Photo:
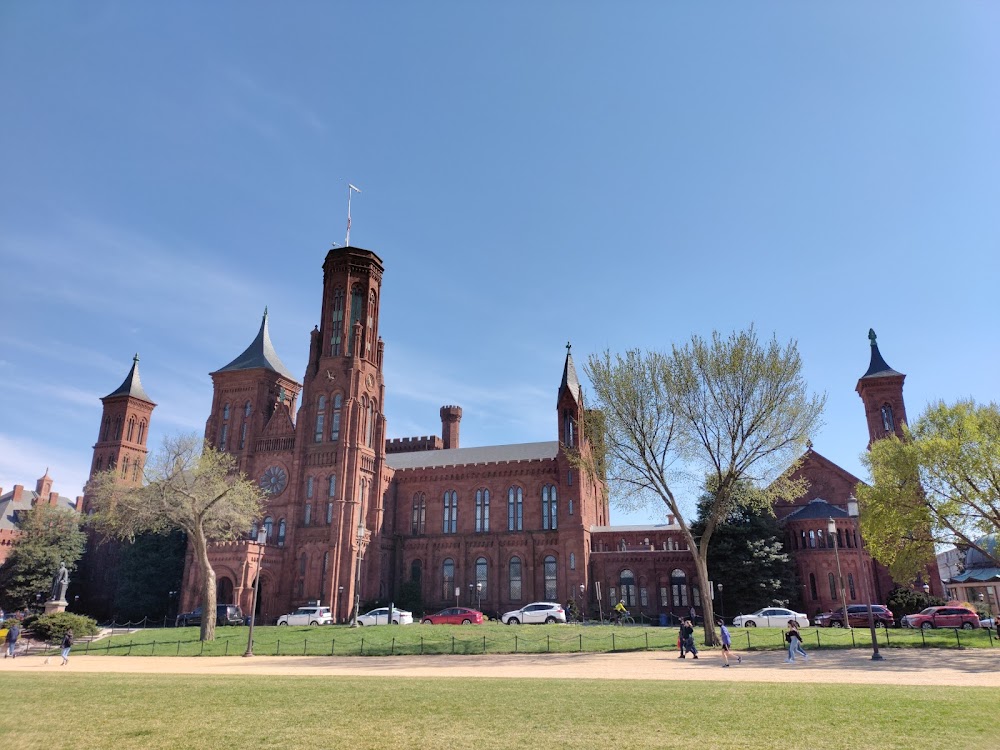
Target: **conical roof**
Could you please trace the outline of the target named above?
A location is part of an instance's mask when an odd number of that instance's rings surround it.
[[[109,398],[123,396],[128,396],[142,400],[154,404],[144,390],[141,383],[138,366],[139,358],[137,352],[134,357],[132,366],[127,376],[123,382],[116,390],[103,398]]]
[[[216,372],[247,370],[260,368],[270,370],[295,381],[295,378],[281,361],[274,349],[270,339],[268,327],[268,312],[265,308],[259,332],[254,340],[241,355]]]
[[[873,329],[870,329],[868,336],[870,341],[871,351],[871,361],[868,369],[861,379],[868,378],[895,376],[902,376],[903,374],[896,371],[889,366],[885,361],[880,352],[876,342],[876,335]]]
[[[562,378],[560,386],[560,392],[564,389],[569,389],[578,404],[582,402],[582,390],[575,368],[574,362],[571,353],[571,344],[568,342],[566,346],[567,351]]]

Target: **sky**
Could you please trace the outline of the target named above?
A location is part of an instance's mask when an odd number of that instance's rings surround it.
[[[983,2],[465,3],[31,2],[0,4],[0,390],[0,488],[34,484],[48,467],[56,492],[76,497],[87,479],[104,396],[118,388],[138,352],[143,385],[155,403],[149,445],[177,432],[203,432],[212,396],[210,373],[237,357],[255,336],[266,305],[275,348],[292,373],[304,373],[311,328],[319,322],[323,258],[345,235],[349,181],[363,190],[353,198],[351,244],[374,251],[385,261],[381,313],[389,437],[440,434],[439,406],[462,405],[462,446],[556,440],[556,397],[568,341],[579,369],[592,353],[654,348],[755,325],[762,336],[797,342],[809,388],[828,397],[823,428],[812,439],[816,450],[860,477],[868,430],[855,384],[868,367],[870,327],[888,364],[907,375],[904,394],[911,422],[933,400],[997,401],[1000,213],[1000,4]],[[616,512],[615,524],[662,520],[662,510]]]

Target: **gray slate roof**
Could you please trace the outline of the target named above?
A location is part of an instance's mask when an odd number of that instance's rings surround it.
[[[806,505],[791,513],[783,518],[781,522],[786,522],[790,520],[807,520],[837,518],[849,518],[849,514],[844,510],[827,502],[820,498],[815,498]]]
[[[109,398],[123,396],[128,396],[142,400],[155,405],[143,389],[140,378],[138,366],[139,358],[137,353],[133,359],[133,364],[127,376],[123,382],[116,390],[103,398]]]
[[[37,493],[25,488],[20,501],[15,503],[13,490],[0,496],[0,530],[12,530],[20,528],[18,515],[31,509],[33,501],[40,497]],[[75,510],[75,500],[60,495],[56,508]]]
[[[429,468],[524,461],[554,459],[558,455],[559,441],[542,442],[441,450],[435,450],[390,454],[386,456],[386,464],[396,470]]]
[[[885,361],[880,352],[876,342],[876,335],[873,329],[869,329],[869,335],[871,350],[871,357],[870,366],[861,379],[881,377],[898,376],[903,375],[890,367]]]
[[[253,369],[265,369],[275,372],[292,380],[298,382],[282,362],[275,351],[270,339],[268,327],[268,314],[265,308],[261,326],[255,339],[242,354],[216,372],[248,370]]]

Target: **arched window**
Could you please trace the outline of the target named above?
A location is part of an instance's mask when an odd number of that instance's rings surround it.
[[[252,410],[252,406],[249,400],[245,402],[244,409],[244,418],[249,418],[251,414]]]
[[[96,459],[95,463],[94,472],[98,472],[102,470],[102,466],[103,460],[99,455]]]
[[[808,540],[809,548],[816,548],[816,535],[814,530],[810,529],[808,532]]]
[[[106,441],[109,439],[111,426],[111,422],[110,417],[106,417],[104,421],[103,428],[102,436],[101,440]]]
[[[631,607],[636,605],[636,588],[634,575],[631,570],[627,569],[621,571],[619,578],[620,595],[626,607]]]
[[[699,608],[701,607],[701,599],[700,588],[696,585],[692,584],[691,588],[692,598],[692,606]]]
[[[883,425],[885,432],[888,433],[894,432],[894,421],[892,408],[890,404],[886,403],[881,408],[881,413]]]
[[[365,443],[369,448],[374,446],[375,425],[376,417],[376,403],[374,399],[367,402],[366,432]]]
[[[328,479],[328,497],[335,498],[336,494],[336,475],[331,475]]]
[[[306,503],[304,509],[304,525],[308,527],[311,523],[312,511],[312,503]]]
[[[114,432],[114,436],[115,440],[121,440],[122,436],[122,417],[116,417],[115,421]]]
[[[557,510],[556,487],[553,485],[545,485],[542,489],[542,503],[543,529],[557,530]]]
[[[551,601],[556,601],[558,596],[557,587],[557,574],[556,557],[549,555],[544,558],[543,566],[544,576],[544,595],[546,600]]]
[[[475,568],[476,581],[479,598],[483,599],[487,598],[488,560],[483,557],[476,559]]]
[[[325,419],[326,397],[322,395],[318,397],[317,405],[317,409],[314,436],[314,442],[322,442],[324,433]]]
[[[369,296],[369,307],[367,321],[367,327],[365,339],[365,351],[366,357],[371,358],[372,345],[375,339],[375,323],[377,308],[377,298],[373,289]]]
[[[130,443],[133,439],[135,426],[135,421],[134,417],[129,417],[127,424],[126,438]]]
[[[564,410],[563,418],[564,426],[564,442],[566,446],[571,447],[575,446],[575,424],[571,412],[568,410]]]
[[[570,570],[574,570],[576,569],[575,558],[575,553],[571,552],[570,555],[569,560],[569,564]]]
[[[220,430],[219,446],[218,447],[219,451],[223,451],[223,452],[227,450],[228,432],[228,423],[223,423]]]
[[[520,558],[515,556],[510,559],[508,569],[509,600],[518,601],[522,598],[522,563]]]
[[[302,553],[299,559],[299,574],[304,575],[306,571],[307,563],[307,557],[306,553]]]
[[[268,516],[264,519],[264,527],[266,534],[265,538],[268,543],[272,540],[273,532],[273,521],[272,517]]]
[[[810,572],[809,577],[809,581],[810,595],[812,600],[817,600],[818,598],[816,579],[814,574]]]
[[[683,570],[678,569],[674,569],[671,574],[672,603],[674,607],[684,607],[688,606],[688,600],[686,580],[686,576]]]
[[[855,586],[854,575],[849,573],[848,578],[848,584],[851,601],[855,601],[857,599],[856,595]]]
[[[457,493],[453,490],[449,490],[444,492],[443,501],[443,533],[457,533]]]
[[[442,570],[443,590],[442,597],[447,600],[454,596],[455,569],[454,562],[451,558],[446,558],[442,564]]]
[[[523,531],[523,491],[521,487],[513,486],[508,489],[508,531]]]
[[[326,525],[331,525],[332,524],[334,508],[334,503],[331,501],[327,502],[326,511]]]
[[[338,288],[334,291],[331,320],[331,327],[330,348],[331,356],[339,356],[342,352],[342,343],[345,293],[343,288]]]
[[[141,468],[141,463],[138,458],[133,462],[132,475],[132,480],[137,482],[139,475]]]
[[[415,535],[426,533],[425,522],[426,524],[426,498],[424,493],[415,493],[412,504],[411,533]]]
[[[128,474],[129,464],[130,460],[128,456],[125,456],[123,459],[121,469],[121,474],[122,478],[127,478]]]
[[[306,478],[306,498],[313,498],[314,488],[314,477],[311,476]]]
[[[488,489],[482,488],[476,491],[475,512],[475,531],[479,533],[488,532],[489,528],[490,494]]]
[[[420,559],[414,560],[411,564],[410,571],[411,581],[418,583],[421,581],[422,567]]]
[[[246,419],[244,419],[241,425],[240,437],[239,442],[239,449],[242,450],[245,448],[247,432],[248,427]]]
[[[138,435],[137,442],[141,445],[145,445],[145,440],[146,424],[145,420],[141,420],[139,424]]]
[[[277,544],[279,547],[283,547],[285,543],[286,531],[286,522],[284,518],[279,521],[278,527]]]
[[[108,458],[108,462],[107,466],[109,471],[113,471],[116,466],[116,462],[114,454],[110,454]]]
[[[359,322],[363,313],[364,303],[364,295],[360,285],[356,285],[352,288],[351,297],[351,302],[350,323],[347,334],[348,338],[348,354],[353,354],[355,324]]]
[[[333,396],[333,413],[331,427],[331,441],[336,442],[339,440],[340,427],[341,421],[342,395],[338,393]]]
[[[225,403],[223,409],[223,417],[222,415],[223,420],[228,420],[230,417],[230,407],[229,403]]]
[[[836,581],[833,573],[832,572],[828,574],[828,582],[829,586],[830,596],[832,600],[836,601],[837,597]]]
[[[256,541],[259,531],[259,526],[257,522],[254,522],[250,529],[249,540]]]

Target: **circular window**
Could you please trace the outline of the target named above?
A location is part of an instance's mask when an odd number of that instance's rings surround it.
[[[274,495],[280,494],[287,487],[287,474],[284,469],[278,466],[273,466],[266,469],[261,477],[259,484],[263,490],[269,494]]]

